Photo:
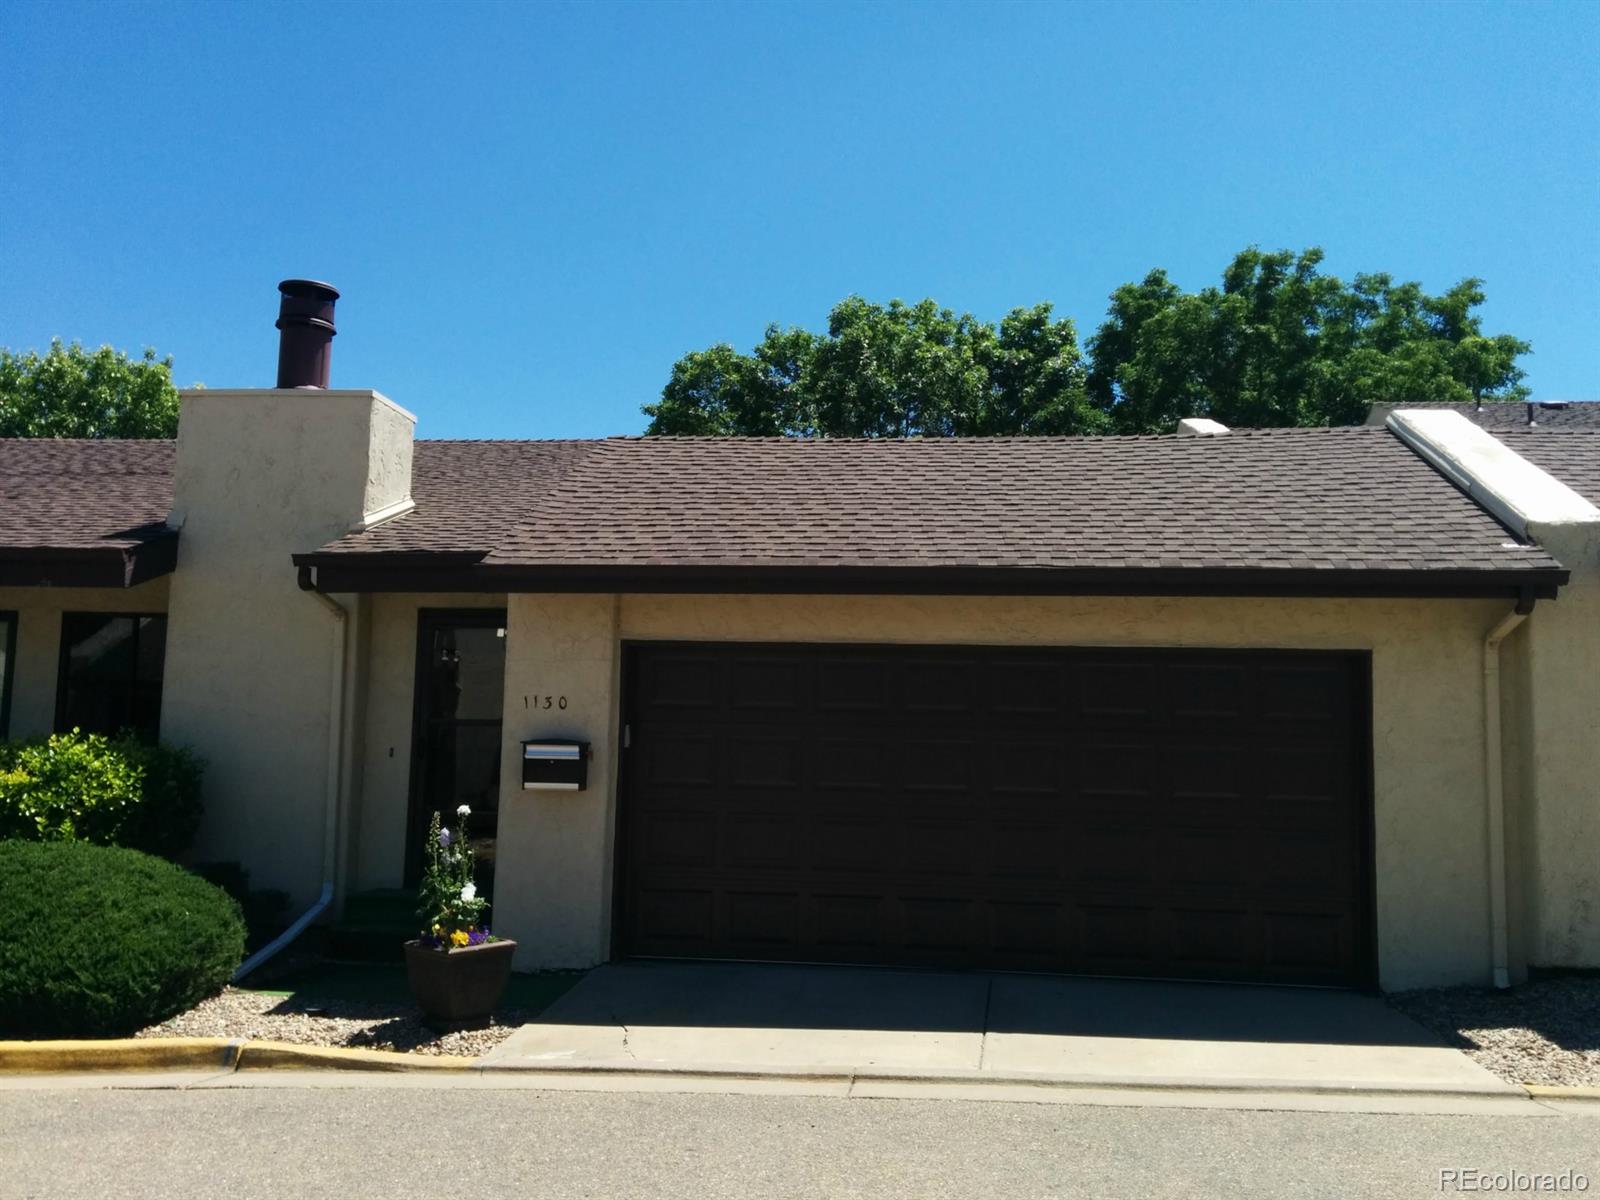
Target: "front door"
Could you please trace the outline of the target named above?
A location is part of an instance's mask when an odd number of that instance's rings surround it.
[[[444,825],[455,826],[457,808],[464,803],[472,809],[470,829],[479,864],[476,882],[483,893],[492,895],[499,795],[506,613],[502,610],[423,611],[420,615],[415,693],[412,778],[405,876],[408,887],[420,881],[424,841],[431,816],[437,810]]]

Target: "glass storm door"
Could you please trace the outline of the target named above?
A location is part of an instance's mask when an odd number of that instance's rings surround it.
[[[477,883],[483,894],[492,895],[499,795],[506,613],[498,609],[449,612],[423,612],[420,617],[414,718],[412,786],[405,880],[412,887],[420,880],[423,844],[432,814],[438,811],[445,826],[455,827],[457,808],[464,803],[471,808],[470,830],[478,859]]]

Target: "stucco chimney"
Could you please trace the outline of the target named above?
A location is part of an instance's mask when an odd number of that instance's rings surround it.
[[[204,749],[206,806],[196,854],[217,861],[241,861],[262,884],[289,892],[298,910],[316,897],[323,878],[324,781],[341,753],[328,731],[335,707],[328,664],[341,641],[327,608],[301,591],[292,556],[409,512],[414,416],[372,389],[325,388],[335,291],[322,283],[284,282],[279,388],[186,390],[181,393],[171,524],[180,528],[177,568],[171,577],[167,612],[174,635],[167,643],[161,721],[162,738]],[[347,598],[347,630],[359,629],[364,609],[356,598]],[[360,637],[353,632],[343,650],[353,656]]]
[[[331,359],[331,342],[336,333],[334,311],[340,293],[328,283],[303,279],[285,279],[277,285],[281,294],[279,317],[275,323],[280,335],[276,388],[281,389],[312,388],[325,389],[329,386]]]

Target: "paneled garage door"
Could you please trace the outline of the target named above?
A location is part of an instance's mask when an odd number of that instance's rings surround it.
[[[966,967],[1348,985],[1370,982],[1367,664],[1363,655],[1335,653],[635,643],[627,653],[618,905],[618,952],[628,955]]]

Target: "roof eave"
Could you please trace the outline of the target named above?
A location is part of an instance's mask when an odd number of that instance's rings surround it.
[[[25,587],[66,587],[129,588],[172,572],[176,566],[178,535],[174,532],[133,545],[94,547],[0,547],[0,586]]]
[[[328,592],[607,592],[650,593],[964,595],[1084,595],[1349,598],[1462,598],[1553,599],[1571,575],[1561,567],[1469,570],[1166,567],[1156,568],[1002,568],[949,566],[934,567],[627,565],[525,565],[429,561],[426,556],[405,556],[305,554],[295,556],[296,565],[316,568],[317,587]]]

